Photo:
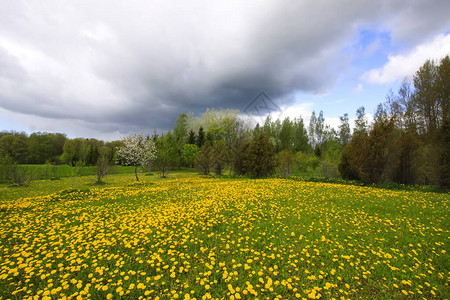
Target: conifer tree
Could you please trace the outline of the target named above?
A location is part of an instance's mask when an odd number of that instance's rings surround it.
[[[250,143],[246,152],[246,158],[244,162],[244,166],[247,174],[253,177],[259,177],[268,175],[273,174],[276,165],[275,158],[275,154],[273,146],[268,138],[261,132],[258,136],[254,137]]]

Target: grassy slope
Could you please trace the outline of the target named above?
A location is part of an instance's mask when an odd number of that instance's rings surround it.
[[[407,191],[391,191],[372,188],[276,179],[253,180],[243,179],[203,179],[191,173],[173,173],[168,181],[142,175],[140,183],[133,182],[133,174],[107,176],[105,186],[92,185],[93,177],[67,178],[57,181],[35,181],[27,188],[13,188],[0,184],[0,296],[24,298],[27,294],[79,296],[101,299],[108,296],[132,299],[139,297],[183,298],[187,294],[198,299],[204,296],[235,298],[245,297],[294,298],[327,298],[343,296],[347,298],[449,298],[450,263],[448,257],[450,238],[449,195]]]

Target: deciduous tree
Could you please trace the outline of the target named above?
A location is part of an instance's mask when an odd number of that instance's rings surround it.
[[[123,146],[117,150],[117,154],[123,164],[127,165],[131,165],[135,167],[135,176],[137,181],[139,181],[137,170],[138,166],[143,166],[148,164],[155,159],[156,149],[155,145],[151,139],[145,139],[142,134],[136,135],[130,137],[126,137],[122,138]]]
[[[182,156],[184,162],[191,168],[192,168],[196,158],[200,151],[200,150],[197,145],[193,144],[185,144],[183,149]]]
[[[229,158],[229,152],[227,144],[222,140],[216,142],[212,147],[211,160],[212,158],[212,164],[214,168],[214,171],[216,175],[222,175],[223,170],[226,163],[228,162]]]
[[[341,122],[339,126],[339,140],[341,144],[345,146],[346,145],[350,142],[351,136],[351,132],[349,122],[348,114],[346,112],[344,115],[339,117]]]
[[[213,162],[212,155],[213,149],[210,142],[206,141],[200,150],[200,152],[195,161],[195,165],[200,174],[205,175],[209,175],[210,172],[213,167]]]
[[[172,133],[169,131],[167,134],[157,139],[156,146],[156,151],[155,164],[162,178],[165,178],[168,172],[172,169],[176,162],[178,153],[177,149],[173,146],[175,143]]]
[[[293,174],[295,167],[295,158],[291,150],[282,150],[278,155],[278,168],[280,176],[290,176]]]

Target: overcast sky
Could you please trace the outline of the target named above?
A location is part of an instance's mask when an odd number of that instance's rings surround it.
[[[77,0],[73,1],[51,0],[0,0],[0,130],[63,132],[70,137],[95,137],[111,140],[127,134],[172,129],[179,112],[193,112],[197,117],[208,108],[230,108],[243,110],[260,92],[264,91],[282,111],[281,116],[301,116],[307,121],[312,111],[322,111],[331,125],[346,112],[353,118],[358,107],[365,106],[367,112],[372,113],[378,103],[383,102],[389,88],[396,90],[405,77],[410,79],[427,58],[438,59],[450,53],[450,4],[449,0],[373,1],[336,0],[320,1],[199,1]]]

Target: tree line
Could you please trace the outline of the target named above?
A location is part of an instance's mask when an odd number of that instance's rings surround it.
[[[68,139],[66,135],[61,133],[54,133],[38,132],[28,135],[24,132],[8,131],[4,131],[0,133],[0,156],[4,158],[7,157],[19,164],[43,164],[47,163],[56,164],[73,164],[78,161],[82,161],[87,165],[95,165],[100,156],[105,155],[112,159],[114,156],[114,152],[117,147],[122,144],[120,141],[106,142],[96,139],[84,139],[82,138]]]
[[[301,117],[272,120],[270,114],[263,123],[254,126],[250,119],[242,118],[237,110],[219,110],[209,109],[200,117],[195,117],[191,114],[181,113],[176,121],[174,128],[163,134],[139,135],[108,143],[94,139],[68,139],[64,134],[34,133],[29,136],[23,133],[11,132],[0,132],[0,155],[21,164],[36,164],[48,162],[72,164],[82,161],[85,165],[96,165],[100,159],[107,162],[135,166],[138,180],[137,167],[141,166],[150,170],[158,170],[164,178],[169,170],[195,167],[202,175],[213,173],[220,175],[224,173],[257,177],[275,174],[287,176],[299,173],[319,174],[326,177],[338,177],[362,181],[366,183],[394,182],[404,184],[430,184],[450,187],[450,123],[449,119],[450,87],[450,59],[448,55],[439,61],[427,60],[415,74],[411,83],[403,83],[397,92],[389,91],[385,102],[378,105],[372,121],[368,120],[363,106],[357,109],[353,132],[349,122],[348,114],[341,115],[339,128],[332,128],[326,125],[323,112],[312,113],[307,127]]]
[[[450,59],[448,55],[437,63],[428,59],[415,74],[412,83],[404,83],[400,88],[397,93],[389,92],[384,103],[379,104],[374,116],[374,122],[368,127],[362,115],[358,116],[357,125],[350,142],[343,150],[338,168],[343,178],[362,180],[369,183],[378,183],[384,181],[390,181],[405,184],[438,184],[446,187],[450,187],[450,121],[449,117],[450,95]]]

